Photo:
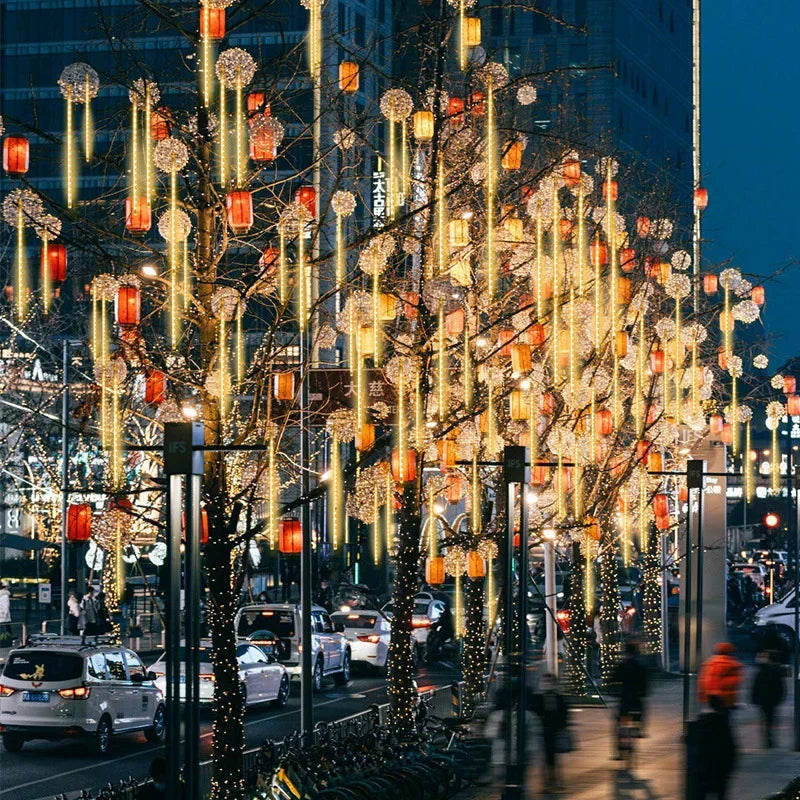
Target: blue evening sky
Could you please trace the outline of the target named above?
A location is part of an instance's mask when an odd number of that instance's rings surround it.
[[[800,257],[797,203],[800,180],[800,61],[797,57],[797,39],[800,32],[800,1],[790,0],[706,0],[702,3],[703,63],[702,132],[703,180],[709,191],[709,206],[704,215],[705,265],[728,260],[745,272],[767,276],[784,267],[783,274],[766,283],[767,303],[762,315],[773,341],[769,351],[771,368],[800,353],[800,265],[787,266]]]

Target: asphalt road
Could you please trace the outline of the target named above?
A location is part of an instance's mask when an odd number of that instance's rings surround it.
[[[115,783],[130,776],[142,778],[147,775],[150,761],[160,749],[147,743],[141,733],[115,737],[112,754],[104,759],[89,754],[86,745],[79,742],[56,743],[43,741],[27,742],[20,753],[12,754],[0,749],[0,800],[51,800],[56,794],[85,788],[96,790],[110,782]],[[347,687],[337,687],[328,680],[315,698],[315,721],[331,721],[347,717],[373,704],[387,701],[385,679],[372,674],[356,674]],[[299,727],[300,715],[298,690],[294,685],[292,695],[285,709],[249,709],[245,719],[247,747],[259,746],[265,738],[279,739]],[[418,671],[417,680],[420,689],[448,683],[456,674],[442,667]],[[211,737],[211,719],[201,718],[201,752],[204,759],[210,757]]]

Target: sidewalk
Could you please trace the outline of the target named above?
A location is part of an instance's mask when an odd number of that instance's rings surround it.
[[[571,721],[575,751],[559,757],[564,789],[559,796],[573,800],[682,800],[684,749],[681,739],[682,681],[674,677],[653,681],[648,716],[647,737],[639,741],[635,765],[630,775],[619,762],[612,761],[613,708],[572,708]],[[762,749],[758,708],[746,705],[734,712],[733,723],[740,758],[729,791],[729,800],[762,800],[781,789],[800,774],[800,755],[792,751],[792,698],[790,694],[779,710],[776,728],[777,747],[770,750]],[[542,791],[542,770],[538,761],[528,769],[527,798],[548,797]],[[465,792],[464,800],[487,800],[487,786]],[[748,669],[746,684],[740,700],[747,699],[753,671]],[[534,732],[534,751],[539,751],[538,730]]]

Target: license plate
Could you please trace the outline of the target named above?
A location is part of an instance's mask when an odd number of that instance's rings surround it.
[[[45,703],[49,702],[50,696],[49,692],[43,692],[23,691],[23,702],[34,702]]]

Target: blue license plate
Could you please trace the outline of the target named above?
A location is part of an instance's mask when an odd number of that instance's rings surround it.
[[[43,692],[23,691],[23,702],[34,702],[45,703],[49,702],[50,696],[49,692]]]

